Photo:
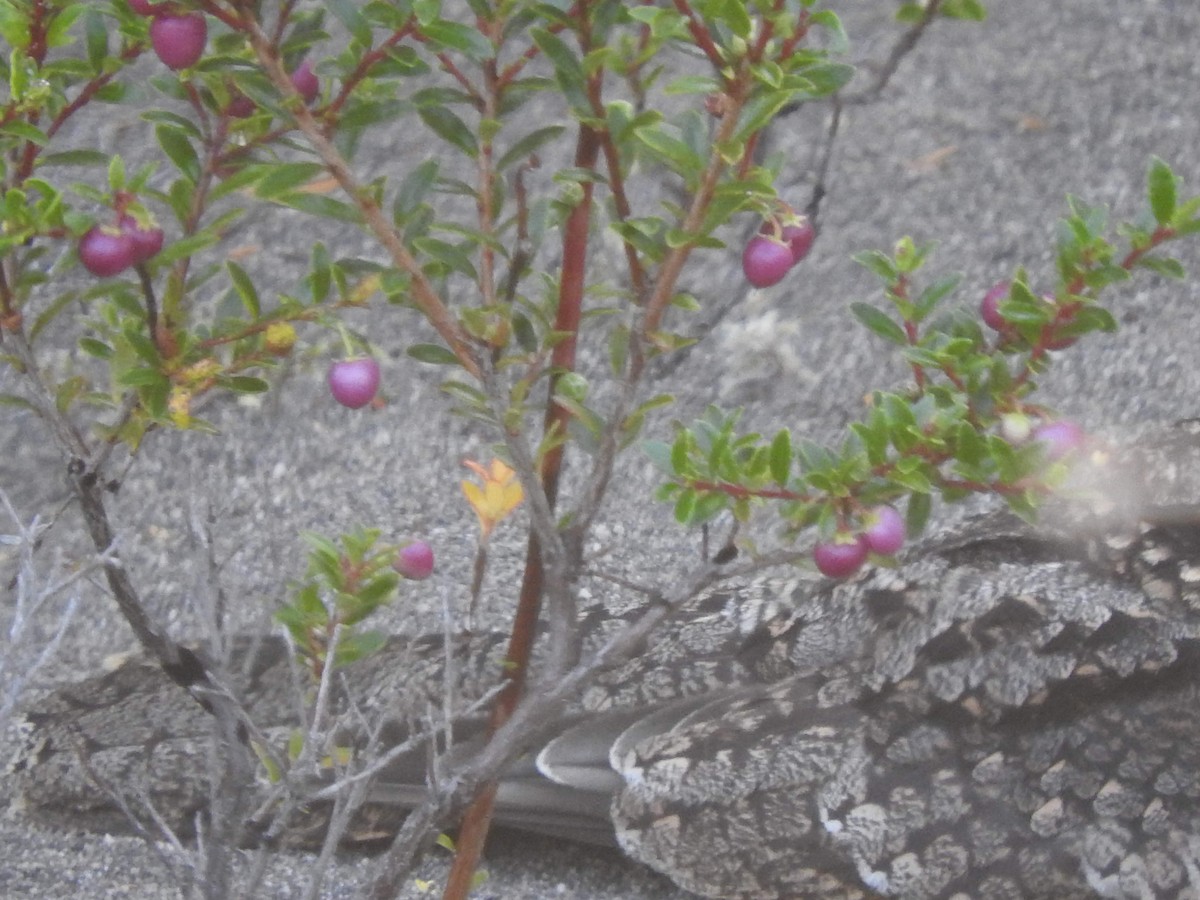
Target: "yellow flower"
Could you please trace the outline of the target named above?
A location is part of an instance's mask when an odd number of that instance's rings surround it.
[[[482,486],[466,479],[462,483],[463,493],[479,519],[483,537],[485,541],[496,525],[510,514],[523,501],[523,490],[513,470],[499,459],[493,459],[488,469],[473,461],[468,460],[463,463],[482,479]]]

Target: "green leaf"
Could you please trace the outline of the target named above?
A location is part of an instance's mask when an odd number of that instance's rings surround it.
[[[154,262],[158,267],[163,268],[177,260],[190,256],[218,241],[218,236],[207,230],[170,243],[154,257]]]
[[[333,13],[356,41],[364,47],[370,47],[372,43],[372,34],[370,25],[359,9],[359,5],[349,0],[327,0],[327,4]]]
[[[261,306],[256,288],[249,276],[241,266],[231,260],[226,263],[232,283],[242,302],[252,317],[258,318],[261,314]]]
[[[84,10],[84,5],[67,5],[63,4],[57,11],[46,32],[45,41],[47,46],[53,48],[63,46],[71,42],[71,38],[67,33],[77,18]]]
[[[923,532],[932,510],[932,495],[925,493],[916,493],[909,496],[906,512],[906,531],[909,539],[915,539]]]
[[[663,124],[656,124],[636,129],[635,134],[655,155],[677,173],[686,176],[693,176],[703,168],[704,162],[686,142],[665,132]]]
[[[827,33],[825,41],[828,52],[835,55],[845,54],[849,47],[849,40],[842,22],[834,11],[826,9],[812,12],[808,19],[810,27],[823,27]]]
[[[164,152],[186,178],[194,184],[198,182],[201,174],[201,167],[199,159],[187,136],[180,130],[169,125],[161,124],[155,130],[157,140]]]
[[[68,412],[71,406],[78,397],[89,388],[88,380],[81,375],[77,375],[66,379],[58,385],[55,394],[55,405],[58,412],[64,415]]]
[[[808,97],[815,98],[823,97],[833,93],[846,85],[854,76],[856,72],[854,67],[846,64],[829,62],[823,62],[803,68],[799,73],[807,84],[805,93]]]
[[[670,457],[671,470],[674,475],[687,475],[691,470],[690,459],[693,440],[689,432],[681,431],[672,445]]]
[[[436,159],[428,159],[410,171],[400,184],[393,205],[393,217],[397,222],[402,221],[414,213],[427,195],[436,186],[438,179],[439,165]]]
[[[899,273],[892,259],[881,251],[875,250],[857,253],[852,257],[853,261],[873,272],[888,284],[893,283],[898,277]]]
[[[96,9],[89,10],[85,19],[85,44],[89,63],[95,72],[100,72],[105,58],[108,52],[108,28],[103,18]]]
[[[713,16],[725,22],[734,34],[744,39],[750,36],[752,25],[750,17],[747,13],[745,0],[720,0],[719,3],[709,4],[708,15]]]
[[[108,163],[110,155],[99,150],[83,149],[75,149],[46,155],[39,157],[39,168],[56,165],[69,165],[92,166],[104,165]]]
[[[782,486],[787,484],[789,478],[792,461],[792,453],[790,433],[789,429],[783,429],[777,433],[769,448],[769,466],[772,479],[778,484]]]
[[[900,325],[879,309],[869,304],[858,302],[851,304],[851,311],[860,322],[870,330],[887,341],[899,345],[907,345],[907,339],[904,331]]]
[[[692,74],[680,77],[674,80],[664,88],[664,94],[668,95],[701,94],[712,94],[720,89],[720,82],[711,75]]]
[[[543,29],[532,29],[530,33],[538,47],[554,67],[557,82],[568,103],[577,115],[590,116],[592,112],[586,89],[586,78],[581,62],[567,44],[550,31]]]
[[[40,415],[40,411],[38,407],[26,398],[11,394],[4,393],[0,393],[0,406],[24,409]]]
[[[1186,271],[1178,259],[1149,256],[1143,256],[1135,263],[1138,267],[1150,269],[1160,275],[1174,279],[1181,280],[1186,277]]]
[[[927,494],[931,492],[932,486],[926,475],[918,469],[911,471],[902,471],[897,467],[891,474],[891,481],[901,485],[916,494]]]
[[[674,517],[679,524],[686,525],[690,523],[697,499],[696,492],[691,489],[685,489],[680,492],[674,507]]]
[[[420,362],[436,365],[459,365],[460,362],[453,352],[441,345],[425,343],[421,343],[410,346],[406,354]]]
[[[94,338],[86,337],[82,337],[79,341],[79,345],[82,350],[90,355],[100,359],[107,360],[112,358],[114,354],[113,348],[108,344]]]
[[[1152,163],[1147,176],[1149,204],[1157,224],[1166,225],[1170,223],[1176,209],[1177,199],[1176,191],[1177,185],[1176,177],[1167,164],[1156,157]]]
[[[918,320],[923,319],[939,302],[956,289],[961,279],[960,275],[950,275],[935,282],[924,289],[915,301],[915,306]]]
[[[341,640],[335,652],[334,664],[338,666],[348,665],[359,660],[370,656],[379,651],[387,642],[387,636],[382,632],[375,629],[358,634],[354,634]]]
[[[257,377],[244,375],[238,375],[226,379],[222,379],[223,383],[231,390],[237,393],[264,393],[268,391],[270,387],[267,381]]]
[[[523,161],[532,155],[542,146],[558,137],[565,130],[563,125],[550,125],[536,130],[524,136],[515,142],[504,154],[498,162],[496,167],[498,171],[503,171],[512,165]]]
[[[698,497],[692,508],[688,524],[696,525],[701,524],[712,519],[728,506],[729,498],[727,494],[720,492],[708,492]]]
[[[316,178],[324,170],[322,165],[309,162],[293,162],[291,163],[278,163],[271,166],[269,172],[259,180],[255,188],[256,195],[264,199],[274,199]]]
[[[370,580],[360,588],[357,594],[360,600],[369,606],[377,606],[383,603],[396,589],[400,581],[400,576],[393,572],[388,572]]]
[[[671,462],[672,446],[663,441],[651,440],[645,440],[639,445],[642,451],[660,472],[669,476],[675,473]]]
[[[276,202],[312,215],[357,224],[361,223],[361,214],[357,207],[331,197],[308,193],[296,192],[276,198]]]
[[[126,189],[126,170],[123,158],[118,155],[113,155],[110,159],[108,167],[108,182],[110,187],[114,192]]]
[[[471,158],[478,156],[478,147],[475,135],[461,119],[447,108],[442,106],[424,106],[417,111],[427,126],[443,139]]]
[[[441,20],[422,27],[423,36],[437,44],[460,51],[474,61],[479,62],[495,58],[496,49],[478,29],[459,23],[446,20]]]
[[[939,11],[944,17],[970,21],[984,21],[986,17],[986,9],[979,0],[946,0]]]
[[[763,128],[797,95],[796,91],[780,89],[778,90],[766,90],[756,96],[744,108],[735,140],[744,141]]]

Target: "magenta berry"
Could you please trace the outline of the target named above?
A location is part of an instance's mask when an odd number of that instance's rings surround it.
[[[256,104],[249,97],[239,93],[230,100],[225,110],[228,116],[232,118],[246,118],[253,115],[257,108]]]
[[[904,544],[905,536],[905,524],[903,518],[895,508],[889,505],[883,505],[873,509],[865,516],[863,537],[870,551],[882,555],[892,555],[898,552]]]
[[[304,59],[291,75],[291,82],[306,103],[312,103],[319,94],[319,79],[313,71],[311,62]]]
[[[122,230],[97,225],[90,229],[80,241],[78,249],[79,258],[87,270],[94,275],[101,277],[109,277],[119,274],[134,264],[136,260],[136,247],[132,238]]]
[[[743,271],[748,281],[755,287],[768,287],[781,281],[793,264],[793,253],[789,245],[763,235],[757,235],[748,242],[743,253]]]
[[[150,35],[153,48],[160,60],[173,70],[185,69],[195,64],[203,55],[207,37],[207,26],[205,17],[201,12],[182,15],[164,14],[156,16],[150,28]]]
[[[142,228],[134,217],[127,215],[121,215],[119,223],[122,232],[130,237],[134,245],[134,263],[138,264],[146,261],[153,257],[162,249],[164,242],[164,234],[161,228],[155,227]]]
[[[378,363],[371,357],[359,357],[334,362],[329,369],[328,382],[332,394],[335,400],[342,405],[352,409],[358,409],[370,403],[375,396],[380,383],[380,371]]]
[[[1044,445],[1046,458],[1051,461],[1058,461],[1079,449],[1085,441],[1086,433],[1077,423],[1069,420],[1059,420],[1040,425],[1034,429],[1032,436],[1034,440]]]
[[[782,226],[782,236],[789,246],[792,256],[793,265],[803,260],[808,254],[816,238],[816,231],[810,220],[806,217],[801,217],[797,222]]]
[[[867,558],[868,548],[866,539],[861,535],[853,535],[846,533],[839,533],[832,542],[818,542],[813,549],[813,557],[819,571],[828,577],[835,578],[847,578],[859,570]]]
[[[999,304],[1009,296],[1011,286],[1009,281],[1002,281],[993,286],[984,296],[980,308],[981,316],[986,325],[998,332],[1012,331],[1012,324],[1005,319],[999,312]]]
[[[407,545],[400,550],[393,564],[393,568],[404,577],[413,580],[424,580],[432,574],[435,562],[432,547],[425,541],[417,540]]]

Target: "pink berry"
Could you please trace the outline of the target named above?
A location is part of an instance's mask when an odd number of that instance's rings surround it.
[[[163,63],[173,70],[185,69],[195,64],[203,56],[207,35],[207,26],[205,17],[201,12],[182,15],[164,14],[156,16],[150,28],[150,36],[154,51]]]
[[[334,399],[342,405],[352,409],[357,409],[369,404],[376,394],[380,383],[380,371],[378,363],[372,358],[360,357],[344,360],[336,361],[331,365],[328,375],[328,383]]]
[[[870,551],[882,555],[893,555],[901,549],[905,540],[905,523],[899,512],[891,505],[883,505],[873,509],[866,515],[863,536]]]
[[[763,235],[757,235],[748,242],[743,253],[743,271],[748,281],[754,286],[759,288],[774,285],[781,281],[793,264],[793,253],[789,245]]]
[[[424,580],[432,574],[434,567],[434,556],[432,548],[427,542],[418,540],[407,545],[400,550],[393,564],[394,569],[404,577],[413,580]]]
[[[819,571],[828,577],[839,579],[849,577],[859,570],[867,558],[868,548],[866,539],[861,535],[851,535],[847,533],[839,533],[832,542],[818,542],[813,549],[813,557]]]
[[[164,243],[164,234],[161,228],[154,227],[142,228],[134,217],[127,215],[122,215],[119,220],[120,229],[132,239],[135,251],[134,264],[145,262],[156,255],[162,248]]]
[[[985,295],[980,306],[981,316],[987,326],[998,332],[1006,332],[1011,331],[1013,326],[999,312],[999,304],[1009,296],[1011,286],[1009,281],[1002,281],[993,286]]]
[[[109,277],[119,274],[135,263],[136,257],[136,248],[133,240],[125,231],[97,225],[92,227],[80,241],[78,249],[79,258],[87,270],[94,275],[101,277]]]
[[[792,224],[784,225],[782,229],[782,236],[791,250],[793,265],[803,260],[808,254],[816,238],[816,231],[809,218],[801,216],[798,222]]]
[[[246,118],[254,114],[257,108],[256,104],[249,97],[239,93],[231,99],[226,108],[226,114],[232,118]]]
[[[1044,445],[1046,458],[1051,461],[1057,461],[1079,449],[1085,441],[1086,433],[1077,423],[1069,420],[1060,420],[1041,424],[1033,430],[1032,438]]]
[[[306,103],[312,103],[319,94],[319,79],[313,71],[311,62],[304,59],[291,75],[291,82]]]

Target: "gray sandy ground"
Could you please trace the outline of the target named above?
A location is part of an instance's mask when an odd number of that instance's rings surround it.
[[[809,261],[778,288],[744,297],[710,342],[671,377],[689,412],[709,402],[750,405],[753,423],[786,422],[797,432],[830,437],[861,413],[864,391],[901,380],[902,367],[852,322],[847,305],[873,296],[872,279],[848,260],[852,251],[889,247],[900,234],[940,241],[933,268],[965,272],[961,302],[973,304],[989,285],[1023,263],[1038,281],[1050,284],[1054,226],[1068,191],[1130,217],[1140,208],[1144,175],[1151,153],[1168,160],[1194,191],[1200,191],[1200,5],[1191,0],[992,0],[990,19],[982,28],[943,22],[922,42],[878,105],[849,110],[824,210],[824,232]],[[198,495],[211,500],[223,522],[217,543],[239,622],[261,628],[286,579],[300,572],[299,528],[329,532],[357,523],[381,523],[394,534],[425,533],[440,550],[439,578],[391,611],[396,628],[437,627],[441,594],[465,582],[475,527],[456,491],[462,457],[487,458],[486,443],[446,412],[430,373],[396,354],[384,365],[389,408],[381,414],[351,414],[327,402],[319,362],[296,367],[277,397],[260,406],[228,405],[209,411],[226,437],[155,436],[128,478],[116,505],[130,555],[141,576],[156,587],[153,606],[183,633],[195,625],[184,599],[204,590],[185,523]],[[1046,383],[1048,400],[1095,431],[1117,435],[1200,412],[1200,283],[1178,284],[1143,275],[1111,300],[1123,330],[1067,352]],[[173,876],[144,844],[131,838],[47,831],[17,815],[0,818],[0,898],[151,898],[176,896]],[[481,898],[683,898],[668,882],[612,853],[521,836],[499,839],[489,849]],[[651,473],[631,458],[600,534],[631,573],[683,567],[696,543],[665,528],[665,512],[634,500],[644,496]],[[0,480],[29,513],[64,496],[58,464],[47,452],[35,421],[5,412]],[[91,670],[103,657],[132,643],[102,594],[93,590],[60,658],[36,686],[41,689]],[[702,300],[721,301],[743,290],[734,250],[705,258],[685,282]],[[493,617],[509,602],[519,548],[515,528],[502,532],[488,589]],[[276,859],[264,897],[297,897],[311,861],[301,856]],[[802,175],[818,121],[804,114],[786,123],[778,145],[796,150],[791,180]],[[339,864],[329,880],[329,897],[361,897],[370,862],[351,858]],[[310,230],[300,229],[274,264],[299,267],[307,255]],[[879,9],[854,16],[875,36],[885,16]],[[249,228],[245,244],[269,245],[277,236]],[[437,882],[445,859],[429,860],[420,876]],[[413,319],[399,316],[397,339],[380,344],[396,350]],[[783,193],[804,202],[808,189],[802,181]],[[1188,248],[1183,261],[1195,272],[1200,255]]]

